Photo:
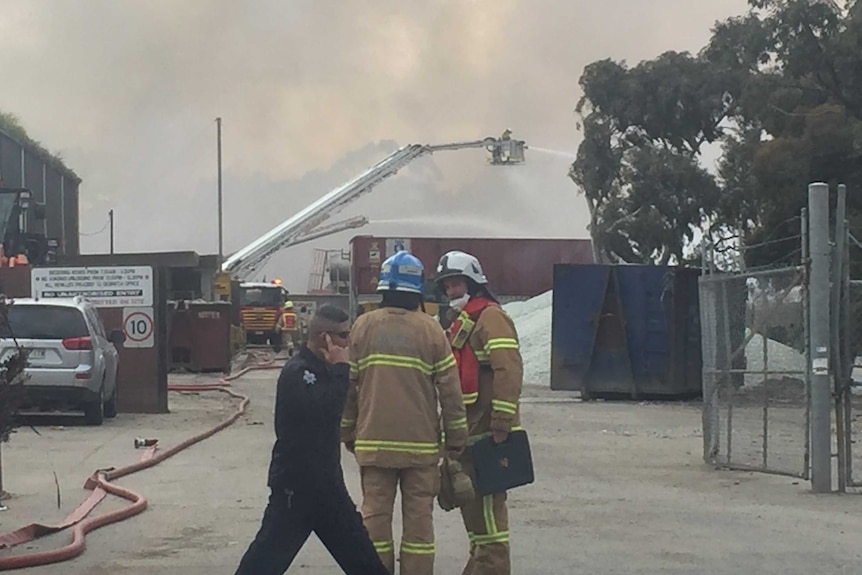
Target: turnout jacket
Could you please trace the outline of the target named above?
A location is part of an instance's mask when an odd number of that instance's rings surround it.
[[[470,346],[479,361],[479,374],[478,391],[475,397],[465,397],[470,443],[488,435],[493,431],[509,431],[520,428],[519,402],[522,389],[523,366],[518,337],[514,323],[507,313],[499,306],[488,306],[480,314],[466,344]]]
[[[342,441],[355,443],[355,455],[359,465],[399,468],[435,465],[439,462],[442,447],[456,457],[462,451],[467,439],[467,421],[456,363],[444,331],[438,322],[423,312],[386,307],[361,315],[354,324],[351,333],[350,387],[341,423]]]

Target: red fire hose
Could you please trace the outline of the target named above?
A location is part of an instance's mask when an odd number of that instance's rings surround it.
[[[229,417],[214,427],[190,438],[165,451],[156,452],[156,446],[149,447],[139,462],[124,467],[98,470],[86,480],[84,487],[94,492],[59,525],[31,524],[8,534],[0,535],[0,549],[13,547],[74,526],[72,540],[68,545],[57,549],[25,555],[0,557],[0,571],[61,562],[78,556],[85,550],[85,534],[105,525],[121,521],[145,511],[147,500],[141,495],[131,490],[115,485],[112,481],[158,464],[185,449],[209,437],[231,425],[244,413],[250,398],[228,388],[229,382],[238,379],[251,371],[271,369],[279,369],[283,366],[275,363],[274,357],[263,358],[253,353],[254,358],[264,362],[246,367],[236,373],[221,379],[216,384],[198,385],[193,384],[168,386],[169,391],[219,391],[241,400],[237,410]],[[125,499],[132,503],[124,508],[87,519],[88,515],[108,493]]]

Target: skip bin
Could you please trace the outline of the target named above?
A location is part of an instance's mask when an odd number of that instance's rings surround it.
[[[196,372],[210,372],[217,371],[226,373],[230,371],[232,357],[231,342],[231,315],[232,307],[230,302],[189,302],[187,313],[191,346],[191,354],[189,370]]]
[[[552,355],[551,388],[557,390],[579,390],[586,399],[594,397],[617,398],[696,397],[701,394],[701,353],[697,280],[700,270],[670,266],[556,264],[554,268],[554,292],[552,318]]]

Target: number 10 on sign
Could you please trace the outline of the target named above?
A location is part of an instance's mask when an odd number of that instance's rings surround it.
[[[124,343],[124,347],[129,348],[150,348],[154,347],[154,311],[152,307],[123,308],[123,330],[126,338]]]

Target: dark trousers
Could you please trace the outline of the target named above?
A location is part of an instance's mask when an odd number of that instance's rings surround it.
[[[336,488],[330,491],[304,495],[290,490],[272,489],[259,531],[240,562],[236,575],[282,575],[288,568],[311,533],[315,533],[346,575],[390,575],[374,547],[353,502],[345,489]]]

